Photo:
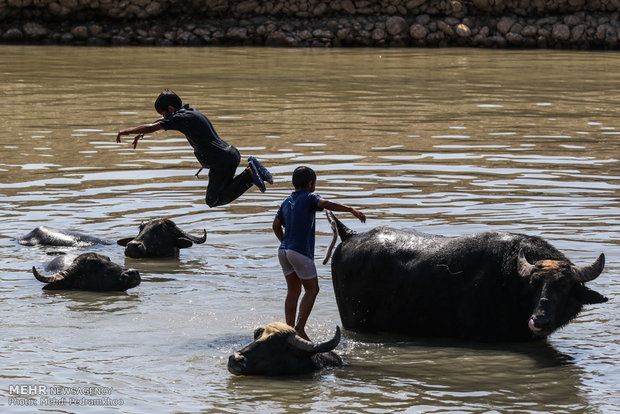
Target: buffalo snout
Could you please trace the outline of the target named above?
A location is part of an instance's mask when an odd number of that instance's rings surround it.
[[[551,326],[552,328],[552,323],[551,319],[544,315],[533,315],[528,322],[528,326],[532,332],[538,336],[546,336],[552,331]]]
[[[247,371],[247,360],[240,352],[235,352],[234,354],[229,356],[228,367],[228,371],[235,375],[244,375]]]
[[[121,282],[126,285],[128,289],[138,286],[141,282],[141,278],[139,272],[135,269],[131,268],[125,270],[121,273],[120,278]]]
[[[132,241],[126,244],[125,251],[125,256],[133,258],[142,258],[146,256],[146,248],[143,242],[139,241]]]

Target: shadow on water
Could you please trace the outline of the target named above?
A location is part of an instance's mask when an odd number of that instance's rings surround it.
[[[387,343],[383,341],[363,342],[348,339],[340,352],[346,361],[346,367],[333,373],[344,392],[356,395],[356,389],[361,393],[354,398],[366,409],[403,403],[402,409],[423,405],[466,409],[469,404],[472,408],[483,399],[488,406],[498,410],[507,409],[514,410],[521,405],[521,409],[537,411],[537,407],[545,411],[555,406],[574,407],[576,413],[588,404],[580,393],[582,370],[571,362],[571,357],[557,350],[546,341],[539,341],[531,343],[483,344],[445,340],[422,340]],[[363,378],[364,392],[353,385]]]
[[[194,273],[203,268],[203,266],[207,263],[206,259],[191,257],[193,256],[180,256],[157,258],[132,258],[124,256],[124,266],[128,268],[134,268],[146,274],[155,274],[159,275],[164,274],[172,274],[170,275],[180,274],[184,275]]]
[[[544,339],[527,342],[490,343],[469,341],[447,338],[414,338],[392,334],[368,334],[345,331],[348,346],[354,347],[362,344],[386,346],[396,348],[400,347],[437,348],[449,348],[471,352],[490,353],[503,352],[519,354],[529,358],[541,367],[560,366],[573,363],[573,357],[554,348],[554,346]]]
[[[102,312],[111,313],[118,312],[125,313],[130,310],[134,309],[141,303],[141,299],[139,295],[131,292],[96,292],[73,290],[53,290],[51,291],[43,291],[44,295],[49,298],[55,303],[62,302],[66,305],[66,309],[78,312]]]

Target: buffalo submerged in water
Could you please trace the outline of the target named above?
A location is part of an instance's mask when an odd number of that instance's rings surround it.
[[[574,266],[564,255],[540,237],[500,232],[488,232],[458,237],[442,237],[381,227],[362,233],[351,231],[328,211],[328,218],[342,240],[334,252],[331,265],[333,285],[339,312],[344,328],[353,331],[370,333],[385,332],[421,337],[448,337],[489,342],[502,341],[523,341],[544,338],[574,319],[585,305],[607,302],[607,298],[584,285],[601,275],[605,262],[603,253],[590,266]]]
[[[60,265],[62,270],[50,275],[43,275],[33,266],[32,271],[36,279],[47,284],[42,288],[45,290],[69,290],[73,289],[77,290],[96,291],[125,291],[140,284],[141,280],[138,270],[132,269],[128,269],[112,262],[109,257],[93,253],[84,253],[77,256],[65,269],[63,264]],[[59,263],[54,263],[54,267]],[[53,262],[57,262],[56,258]]]
[[[310,342],[298,336],[293,328],[283,323],[275,322],[264,327],[256,329],[254,333],[254,341],[229,357],[228,370],[234,375],[263,375],[270,376],[307,374],[327,367],[338,367],[343,365],[342,359],[332,350],[338,345],[341,336],[340,329],[336,327],[336,332],[330,340],[319,343]]]
[[[191,247],[194,243],[201,244],[206,241],[206,231],[203,229],[203,235],[199,237],[191,235],[182,230],[171,220],[164,218],[155,218],[140,224],[138,236],[132,237],[124,238],[117,241],[118,244],[125,247],[125,255],[132,258],[165,257],[171,257],[179,255],[179,249]]]
[[[47,246],[70,247],[83,247],[97,245],[110,245],[114,242],[82,233],[71,231],[58,229],[45,226],[38,226],[27,234],[21,237],[17,238],[19,244],[27,246]]]

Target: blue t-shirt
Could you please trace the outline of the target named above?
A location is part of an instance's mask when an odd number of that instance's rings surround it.
[[[312,259],[314,258],[315,236],[315,225],[316,211],[324,210],[317,205],[321,199],[319,195],[303,190],[296,190],[284,201],[277,212],[276,216],[285,228],[284,237],[279,249],[290,249],[298,252]]]
[[[168,114],[164,119],[157,121],[165,131],[174,130],[179,131],[185,135],[188,141],[194,149],[195,155],[203,167],[208,168],[218,165],[222,157],[226,157],[226,151],[230,149],[230,145],[219,137],[209,119],[199,111],[186,104],[177,111],[172,114]]]

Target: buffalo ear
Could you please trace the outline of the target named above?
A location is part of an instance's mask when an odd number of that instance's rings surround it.
[[[264,332],[264,328],[262,327],[260,327],[255,329],[253,334],[254,340],[256,340],[262,336]]]
[[[181,248],[188,248],[192,246],[193,244],[194,243],[190,240],[184,237],[179,237],[176,241],[176,247]]]
[[[574,297],[582,303],[585,304],[595,304],[607,302],[608,298],[589,288],[583,285],[580,285],[575,288]]]
[[[123,246],[127,246],[128,243],[134,239],[133,237],[129,237],[127,238],[119,239],[117,242],[118,245]]]

